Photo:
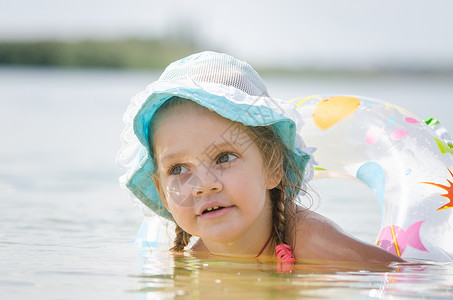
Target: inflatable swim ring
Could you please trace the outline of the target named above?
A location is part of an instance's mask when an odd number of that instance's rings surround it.
[[[297,105],[305,124],[300,132],[308,145],[317,147],[315,158],[319,164],[317,170],[329,177],[353,177],[365,183],[374,193],[381,208],[382,222],[376,245],[405,259],[419,259],[433,261],[453,261],[453,142],[446,131],[435,119],[423,120],[404,109],[395,105],[363,97],[347,96],[336,96],[327,98],[312,96],[301,100],[292,100]]]

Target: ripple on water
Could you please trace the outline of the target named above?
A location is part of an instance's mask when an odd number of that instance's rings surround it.
[[[143,263],[135,276],[139,283],[139,288],[129,292],[145,294],[147,299],[181,296],[206,298],[215,297],[261,298],[284,297],[333,298],[361,299],[365,296],[370,298],[405,297],[425,298],[432,297],[439,299],[453,297],[453,264],[400,264],[386,270],[365,270],[343,266],[296,265],[286,272],[276,267],[276,263],[259,263],[240,260],[200,259],[187,254],[183,257],[173,257],[166,252],[152,251],[143,256]]]

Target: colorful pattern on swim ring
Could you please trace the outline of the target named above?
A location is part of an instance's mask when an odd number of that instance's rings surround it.
[[[405,109],[390,103],[358,96],[336,96],[330,97],[313,96],[300,100],[294,100],[303,119],[306,123],[301,133],[307,143],[317,147],[316,158],[320,170],[315,177],[348,177],[365,183],[375,194],[381,209],[382,220],[380,232],[377,238],[377,245],[390,252],[409,260],[453,261],[453,141],[445,128],[436,119],[429,119],[426,124],[422,119]]]

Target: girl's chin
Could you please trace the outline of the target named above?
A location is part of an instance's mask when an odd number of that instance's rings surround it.
[[[203,242],[207,244],[212,243],[226,244],[230,244],[235,243],[235,242],[241,234],[241,230],[239,229],[233,228],[229,227],[225,228],[220,228],[217,230],[214,228],[210,228],[209,230],[200,232],[200,237]]]

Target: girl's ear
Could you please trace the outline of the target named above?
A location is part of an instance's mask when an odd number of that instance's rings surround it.
[[[283,174],[283,168],[281,167],[279,167],[273,170],[268,170],[267,175],[266,185],[266,189],[270,190],[278,186],[282,180]]]
[[[164,205],[167,210],[168,210],[167,200],[166,199],[161,187],[160,180],[159,176],[155,173],[154,172],[152,176],[154,184],[154,185],[158,193],[160,198]]]

